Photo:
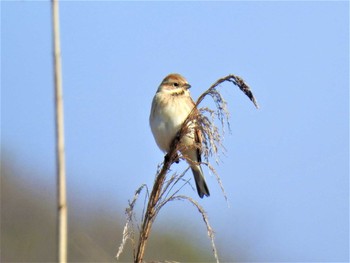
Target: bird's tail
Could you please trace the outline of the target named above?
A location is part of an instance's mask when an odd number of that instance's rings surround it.
[[[200,165],[192,165],[191,168],[192,171],[194,176],[195,181],[198,194],[201,197],[199,198],[203,198],[203,196],[205,196],[209,197],[210,195],[209,190],[206,183],[203,173],[202,169],[201,169]]]

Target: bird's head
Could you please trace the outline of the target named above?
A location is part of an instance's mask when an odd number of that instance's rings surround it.
[[[189,89],[191,86],[187,81],[182,75],[175,73],[173,73],[166,76],[161,83],[158,89],[158,91],[165,91],[176,92],[176,93],[180,92],[184,92],[184,91]]]

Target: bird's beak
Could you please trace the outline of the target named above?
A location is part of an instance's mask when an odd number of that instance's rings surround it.
[[[185,84],[184,85],[185,90],[186,89],[190,89],[191,87],[191,85],[187,83]]]

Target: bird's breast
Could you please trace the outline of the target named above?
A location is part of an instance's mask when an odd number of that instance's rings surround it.
[[[177,97],[169,96],[162,96],[156,95],[154,99],[154,106],[152,110],[150,121],[150,126],[156,141],[159,148],[165,152],[168,152],[171,143],[176,134],[192,109],[190,104],[187,103],[185,99],[178,96]]]

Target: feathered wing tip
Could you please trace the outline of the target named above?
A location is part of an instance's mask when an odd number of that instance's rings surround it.
[[[200,198],[203,198],[205,196],[209,197],[210,195],[209,190],[204,177],[201,167],[198,165],[194,165],[190,167],[193,173],[195,181],[198,194]]]

